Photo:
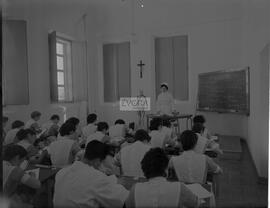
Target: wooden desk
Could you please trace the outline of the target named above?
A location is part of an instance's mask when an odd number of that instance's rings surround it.
[[[147,121],[147,129],[149,129],[149,120],[155,118],[159,118],[163,120],[176,120],[177,122],[178,128],[178,132],[176,133],[180,133],[180,125],[179,120],[182,119],[186,119],[186,129],[190,129],[188,128],[188,124],[190,121],[190,127],[192,127],[192,115],[190,114],[182,114],[166,115],[149,114],[146,115]]]

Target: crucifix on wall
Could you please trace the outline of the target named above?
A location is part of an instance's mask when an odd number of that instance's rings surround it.
[[[145,66],[145,65],[142,61],[141,59],[140,61],[137,65],[139,68],[140,66],[140,78],[142,78],[142,74],[143,66]]]

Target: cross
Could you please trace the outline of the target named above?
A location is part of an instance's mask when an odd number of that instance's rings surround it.
[[[142,61],[141,59],[139,64],[136,65],[139,67],[140,67],[140,78],[142,78],[142,70],[144,65],[145,65]]]

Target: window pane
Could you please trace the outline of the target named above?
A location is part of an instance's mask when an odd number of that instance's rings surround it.
[[[63,61],[63,57],[57,56],[57,69],[59,70],[63,70],[64,69],[64,65],[63,67],[64,64]]]
[[[62,55],[63,55],[63,44],[59,43],[56,43],[56,50],[57,54]]]
[[[64,72],[59,72],[58,70],[57,75],[57,84],[60,85],[64,85]]]
[[[65,91],[64,87],[58,87],[58,100],[61,101],[65,100]]]

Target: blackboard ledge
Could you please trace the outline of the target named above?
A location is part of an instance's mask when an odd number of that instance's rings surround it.
[[[232,110],[223,110],[211,109],[207,109],[200,108],[196,109],[196,111],[207,112],[209,112],[221,114],[233,114],[242,115],[249,116],[250,114],[251,113],[247,112]]]

